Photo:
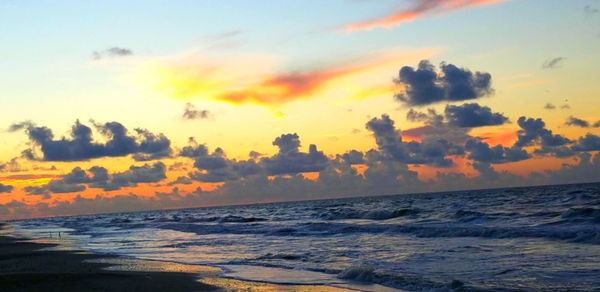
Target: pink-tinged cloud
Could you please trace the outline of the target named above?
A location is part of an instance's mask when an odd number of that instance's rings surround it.
[[[393,13],[377,19],[349,24],[343,27],[344,30],[350,32],[354,31],[369,30],[377,28],[391,28],[407,22],[413,21],[417,19],[431,14],[447,12],[467,8],[479,6],[497,4],[507,0],[413,0],[412,5],[408,8],[397,11]]]

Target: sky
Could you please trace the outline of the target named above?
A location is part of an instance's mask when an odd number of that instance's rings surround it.
[[[34,1],[0,0],[0,219],[9,219],[313,199],[600,181],[600,57],[600,0],[342,0],[320,1]]]

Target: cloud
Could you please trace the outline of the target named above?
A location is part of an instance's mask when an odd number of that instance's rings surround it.
[[[52,130],[46,127],[34,125],[30,123],[24,124],[14,124],[10,128],[13,132],[24,128],[30,140],[42,153],[41,161],[80,161],[103,157],[111,157],[126,156],[132,154],[134,159],[141,161],[157,159],[169,156],[171,152],[170,140],[162,134],[154,134],[144,129],[135,129],[136,136],[128,136],[128,131],[122,124],[115,122],[95,125],[99,132],[109,139],[104,143],[93,141],[91,128],[76,121],[72,127],[69,138],[63,137],[55,140]],[[24,149],[24,156],[31,159],[38,159],[35,155],[35,149]]]
[[[548,110],[552,110],[556,109],[556,106],[554,104],[550,103],[546,103],[544,107],[544,109]]]
[[[335,79],[343,77],[355,69],[340,69],[338,70],[317,70],[305,72],[284,73],[270,77],[253,86],[248,87],[242,90],[234,90],[223,94],[219,99],[226,100],[235,103],[253,102],[261,104],[275,104],[284,103],[304,97],[309,97],[314,95]]]
[[[0,163],[0,172],[21,172],[27,170],[18,162],[18,158],[12,158],[11,160],[5,163]]]
[[[338,155],[338,159],[342,160],[348,164],[352,165],[361,164],[365,163],[364,154],[361,152],[356,150],[352,150],[340,155]]]
[[[296,133],[292,134],[284,134],[276,138],[272,144],[278,147],[279,149],[278,153],[272,157],[267,157],[262,159],[261,162],[264,166],[267,172],[272,175],[287,174],[295,174],[305,172],[312,172],[319,171],[325,168],[328,162],[328,158],[324,154],[324,153],[318,150],[316,145],[310,144],[308,153],[301,152],[299,148],[301,144],[299,137]]]
[[[584,128],[595,127],[600,127],[600,121],[594,122],[596,123],[591,123],[585,120],[572,116],[570,116],[565,123],[566,125],[571,126],[576,126]]]
[[[475,103],[469,103],[459,106],[455,106],[447,105],[443,115],[430,108],[425,112],[417,111],[411,108],[407,114],[407,120],[415,122],[424,122],[426,125],[404,130],[401,134],[411,138],[420,140],[435,139],[443,139],[456,145],[464,145],[465,142],[473,137],[469,135],[470,130],[475,127],[499,125],[508,122],[508,118],[502,114],[493,112],[489,107],[481,106]]]
[[[414,21],[420,18],[434,14],[439,14],[472,7],[495,4],[505,2],[502,0],[412,0],[409,7],[395,11],[388,15],[382,17],[367,21],[352,23],[344,26],[343,29],[350,32],[355,31],[369,30],[377,28],[392,28],[401,25],[401,24]]]
[[[81,192],[88,188],[100,188],[106,191],[113,191],[118,190],[124,187],[134,187],[141,183],[147,183],[160,182],[166,178],[166,166],[161,162],[157,162],[153,164],[145,164],[141,166],[130,166],[128,170],[121,172],[110,174],[106,168],[97,166],[93,166],[86,171],[79,167],[75,167],[68,173],[59,178],[51,180],[49,183],[41,186],[34,186],[26,187],[25,190],[30,194],[47,195],[55,193],[68,193]]]
[[[476,103],[468,103],[460,106],[456,106],[450,105],[446,106],[444,113],[447,120],[451,126],[462,127],[477,127],[486,126],[501,125],[507,122],[508,118],[500,113],[493,113],[489,107],[483,106],[483,107]]]
[[[564,57],[557,57],[550,59],[546,60],[542,66],[542,68],[547,70],[556,69],[560,67],[560,65],[567,59]]]
[[[121,57],[129,56],[133,55],[133,51],[129,49],[120,47],[112,47],[101,51],[95,51],[92,53],[92,57],[94,60],[98,60],[106,58]]]
[[[0,183],[0,193],[9,193],[13,191],[14,187],[9,185],[7,185]]]
[[[398,62],[408,62],[431,57],[440,51],[436,48],[413,50],[409,51],[403,48],[392,48],[357,57],[347,61],[340,59],[318,64],[312,67],[299,67],[286,63],[284,58],[266,54],[235,54],[220,52],[208,52],[204,50],[194,50],[177,55],[149,60],[140,67],[139,73],[145,84],[150,84],[157,90],[179,100],[190,101],[197,99],[228,103],[237,105],[244,104],[255,104],[274,107],[297,101],[332,95],[342,98],[356,98],[379,97],[393,94],[395,84],[389,83],[389,77],[396,69]]]
[[[228,159],[223,149],[218,147],[210,154],[207,146],[203,144],[199,144],[192,138],[190,138],[190,145],[183,148],[180,152],[180,156],[194,159],[194,167],[200,171],[190,172],[189,177],[194,180],[206,182],[220,182],[240,179],[249,176],[257,174],[263,171],[262,167],[256,161],[254,157],[248,160],[240,160]]]
[[[186,103],[184,111],[182,118],[185,120],[192,120],[205,119],[209,118],[210,114],[211,113],[207,110],[201,110],[197,109],[194,105],[190,103]]]
[[[436,136],[427,136],[419,142],[402,140],[405,133],[396,128],[395,121],[385,114],[367,121],[366,127],[374,136],[377,147],[364,152],[353,150],[335,155],[327,156],[312,144],[307,152],[301,151],[300,137],[294,133],[279,135],[272,144],[279,149],[272,157],[255,153],[247,160],[229,159],[224,150],[218,147],[210,152],[207,146],[190,139],[190,144],[180,150],[179,156],[193,159],[195,170],[174,180],[170,180],[167,185],[191,184],[194,180],[205,182],[220,182],[217,186],[209,191],[200,189],[184,194],[175,187],[172,192],[158,193],[151,197],[113,193],[109,197],[99,194],[93,200],[79,196],[69,201],[55,200],[31,206],[17,201],[0,204],[3,211],[0,217],[17,217],[54,214],[58,215],[214,205],[280,201],[451,190],[470,188],[497,187],[555,183],[569,183],[600,180],[600,153],[590,153],[600,151],[600,137],[590,134],[571,142],[547,129],[543,120],[524,117],[518,118],[519,137],[513,146],[492,145],[471,136],[462,144],[451,143]],[[44,195],[82,192],[87,189],[99,189],[111,191],[144,183],[158,183],[166,180],[166,166],[161,161],[153,164],[135,165],[124,171],[111,173],[104,167],[95,166],[87,169],[78,167],[42,186],[25,188],[28,193]],[[549,153],[558,157],[573,156],[574,162],[559,169],[522,176],[495,168],[498,164],[521,161]],[[465,159],[480,175],[472,176],[463,173],[461,169],[447,169],[426,180],[410,167],[423,165],[439,167],[450,166],[455,157]],[[446,127],[451,129],[444,117],[432,110],[425,113],[413,111],[409,116],[434,128]],[[317,172],[316,176],[306,177],[303,172]]]
[[[85,186],[78,184],[70,184],[65,182],[61,180],[55,180],[57,181],[52,181],[47,184],[43,186],[29,186],[25,187],[25,191],[29,194],[38,195],[48,195],[54,193],[65,193],[80,192],[85,190]]]
[[[554,147],[563,146],[571,142],[569,139],[561,135],[555,134],[550,130],[546,129],[545,123],[542,119],[538,118],[537,119],[524,117],[520,117],[518,120],[518,124],[521,128],[518,133],[518,139],[515,144],[517,147],[523,147],[533,145],[534,142],[540,142],[543,147]]]
[[[589,5],[585,5],[584,8],[584,13],[590,15],[597,14],[600,10],[594,7]]]
[[[419,64],[417,69],[409,66],[405,66],[400,69],[399,77],[395,82],[406,87],[406,91],[396,94],[396,99],[410,106],[421,106],[446,101],[448,102],[470,100],[490,95],[494,92],[491,86],[491,74],[483,72],[476,72],[474,73],[467,69],[460,68],[454,65],[442,63],[440,66],[442,72],[437,72],[435,67],[428,60],[422,60]]]
[[[192,182],[194,181],[190,178],[186,176],[180,176],[176,179],[168,183],[167,185],[171,186],[182,185],[180,184],[187,185],[194,183]]]
[[[447,158],[448,155],[460,154],[463,150],[444,139],[437,138],[425,139],[421,143],[412,141],[408,142],[403,142],[399,131],[395,127],[394,122],[389,116],[384,114],[379,118],[374,118],[367,122],[366,129],[372,132],[377,144],[379,153],[373,153],[373,155],[379,155],[381,159],[390,159],[404,163],[411,164],[426,164],[441,167],[448,167],[453,165],[453,161]]]
[[[476,162],[491,163],[497,164],[524,160],[532,157],[524,150],[516,146],[509,147],[505,147],[501,145],[497,145],[492,147],[488,144],[477,139],[469,139],[465,145],[465,149],[468,153],[468,158]],[[484,166],[483,164],[478,166]]]
[[[585,137],[580,137],[576,143],[572,146],[572,149],[576,151],[600,151],[600,137],[589,133],[584,136]]]

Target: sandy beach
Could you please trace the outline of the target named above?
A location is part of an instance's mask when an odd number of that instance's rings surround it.
[[[10,235],[5,230],[0,237],[0,286],[3,291],[168,291],[310,291],[350,291],[345,289],[333,287],[316,285],[276,285],[264,283],[222,278],[218,276],[222,271],[218,268],[205,266],[177,264],[165,262],[137,260],[105,256],[82,251],[57,249],[55,244],[33,242],[25,238],[21,238]],[[5,229],[5,225],[0,222],[0,229]]]

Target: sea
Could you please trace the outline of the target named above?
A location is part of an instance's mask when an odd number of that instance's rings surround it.
[[[87,251],[140,259],[220,267],[223,271],[223,277],[272,283],[334,285],[345,282],[373,284],[364,286],[366,290],[440,291],[449,290],[512,291],[600,291],[600,183],[447,192],[232,206],[34,219],[10,222],[16,231],[36,239],[59,238]]]

